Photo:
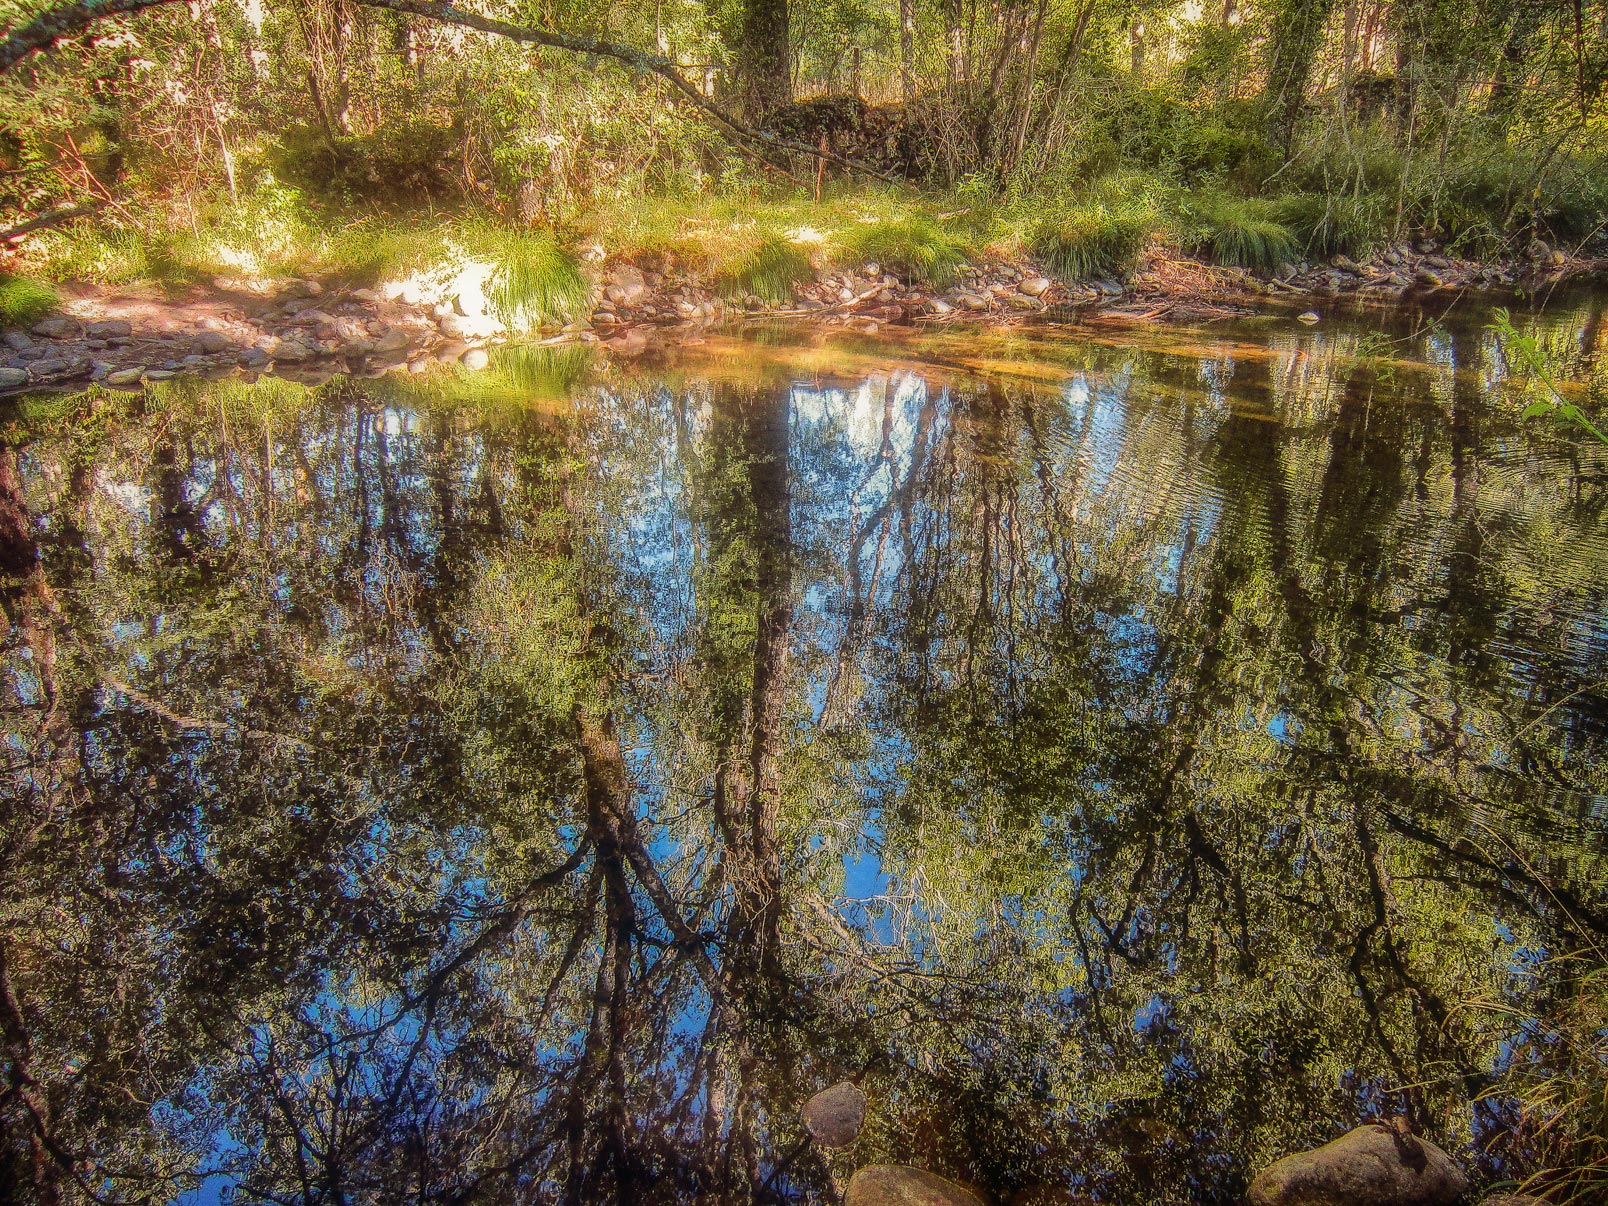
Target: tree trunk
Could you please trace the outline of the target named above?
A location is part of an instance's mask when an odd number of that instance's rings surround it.
[[[792,102],[791,54],[788,0],[745,0],[738,47],[737,78],[738,105],[745,118],[760,123]]]
[[[916,25],[915,0],[900,0],[899,7],[900,31],[900,66],[901,100],[908,102],[915,97],[915,29]]]

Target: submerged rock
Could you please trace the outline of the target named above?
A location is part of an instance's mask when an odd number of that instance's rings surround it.
[[[844,1206],[984,1206],[975,1194],[955,1183],[919,1168],[900,1165],[871,1165],[858,1170],[851,1179],[844,1200]]]
[[[1468,1191],[1468,1180],[1460,1167],[1443,1150],[1427,1140],[1404,1134],[1382,1124],[1367,1124],[1318,1149],[1286,1157],[1256,1176],[1249,1191],[1251,1206],[1446,1206]]]
[[[842,1082],[813,1095],[803,1107],[802,1114],[806,1128],[817,1143],[826,1148],[834,1148],[846,1146],[854,1141],[863,1126],[867,1101],[865,1094],[855,1085],[849,1082]]]

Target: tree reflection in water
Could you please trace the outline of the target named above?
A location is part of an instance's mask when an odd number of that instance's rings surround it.
[[[7,727],[0,1009],[6,1064],[4,1179],[30,1201],[156,1201],[197,1185],[266,1201],[831,1201],[833,1177],[876,1159],[924,1164],[1006,1199],[1052,1187],[1104,1202],[1234,1202],[1254,1167],[1374,1115],[1398,1112],[1487,1168],[1525,1169],[1530,1139],[1503,1080],[1531,1016],[1563,991],[1547,960],[1600,943],[1608,930],[1603,831],[1607,563],[1602,464],[1514,424],[1486,338],[1436,327],[1385,362],[1346,329],[1166,348],[1093,341],[1032,347],[1031,362],[980,375],[928,363],[805,386],[760,363],[558,383],[569,402],[535,407],[530,353],[475,378],[193,385],[31,402],[5,424],[0,479]],[[802,1098],[844,1077],[868,1089],[872,1117],[857,1146],[830,1159],[802,1142]],[[1554,338],[1597,339],[1594,311],[1552,317]]]

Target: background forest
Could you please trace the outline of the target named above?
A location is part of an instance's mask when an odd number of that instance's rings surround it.
[[[1476,258],[1589,247],[1608,217],[1608,176],[1601,151],[1608,58],[1608,2],[1544,0],[1502,7],[1460,0],[530,0],[457,9],[425,0],[198,0],[79,25],[46,54],[26,55],[28,27],[45,8],[34,0],[0,0],[0,25],[9,31],[0,90],[0,222],[8,227],[60,206],[97,206],[95,220],[30,238],[28,257],[44,275],[73,279],[198,278],[236,270],[376,272],[427,254],[444,220],[550,233],[562,254],[665,255],[712,267],[805,225],[826,235],[880,218],[891,256],[944,263],[980,249],[1035,252],[1069,276],[1120,267],[1157,234],[1183,250],[1267,270],[1303,256],[1360,255],[1391,239],[1417,237]]]

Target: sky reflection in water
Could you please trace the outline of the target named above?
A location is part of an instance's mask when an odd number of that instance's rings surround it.
[[[33,399],[3,418],[0,481],[8,732],[4,967],[15,1012],[5,1057],[33,1081],[33,1115],[6,1114],[6,1175],[115,1199],[271,1200],[814,1201],[861,1162],[916,1162],[973,1183],[999,1201],[1234,1202],[1256,1166],[1381,1113],[1402,1113],[1467,1157],[1490,1178],[1525,1165],[1503,1067],[1538,1053],[1517,1020],[1550,1007],[1560,984],[1542,960],[1602,941],[1608,918],[1603,858],[1608,458],[1515,419],[1501,362],[1475,315],[1384,343],[1359,321],[987,338],[950,332],[895,346],[842,335],[718,341],[637,366],[520,350],[478,375],[170,384],[148,394]],[[872,1117],[854,1149],[829,1158],[799,1143],[801,1099],[844,1077],[870,1092]],[[1535,322],[1560,353],[1597,347],[1602,307],[1588,298],[1554,306]]]

